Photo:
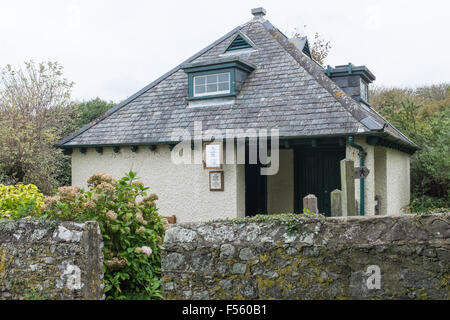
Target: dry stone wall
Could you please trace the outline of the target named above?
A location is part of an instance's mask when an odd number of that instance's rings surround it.
[[[94,222],[79,223],[69,222],[56,223],[52,221],[24,219],[15,221],[7,220],[0,220],[0,299],[104,299],[103,282],[103,259],[102,248],[103,244],[98,223]]]
[[[373,217],[338,217],[322,219],[314,218],[273,218],[206,223],[185,224],[172,226],[166,233],[162,262],[164,294],[166,299],[449,299],[450,288],[450,213],[418,216],[412,215]]]

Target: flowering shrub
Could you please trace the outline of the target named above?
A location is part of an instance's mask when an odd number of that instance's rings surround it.
[[[166,223],[158,214],[155,202],[158,198],[155,194],[147,195],[146,191],[149,189],[140,182],[135,181],[136,176],[135,172],[130,172],[118,181],[108,174],[102,173],[95,174],[88,179],[89,190],[85,191],[77,187],[60,187],[56,195],[44,199],[43,214],[46,218],[78,221],[95,220],[99,222],[104,242],[104,249],[105,293],[109,299],[124,299],[130,296],[136,296],[148,298],[161,298],[160,267],[160,249],[163,239]]]
[[[7,219],[12,219],[19,218],[34,214],[40,214],[40,208],[43,203],[44,196],[35,185],[29,184],[31,185],[4,185],[0,184],[0,219],[6,218]]]

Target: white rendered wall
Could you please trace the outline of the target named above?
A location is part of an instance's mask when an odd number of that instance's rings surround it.
[[[355,137],[354,142],[359,145],[362,146],[366,153],[365,160],[365,166],[371,171],[365,180],[365,190],[364,194],[365,204],[365,215],[370,216],[375,215],[375,176],[374,153],[374,146],[368,145],[365,137]],[[349,145],[348,140],[346,143],[346,158],[354,161],[354,166],[359,168],[360,164],[359,150]],[[355,178],[355,198],[358,202],[358,207],[355,209],[358,215],[360,211],[360,180]]]
[[[365,181],[365,215],[375,215],[375,193],[382,196],[381,214],[394,215],[402,213],[402,208],[410,203],[410,155],[394,149],[378,146],[367,145],[365,137],[355,137],[355,143],[361,145],[366,152],[365,165],[371,171]],[[359,167],[359,155],[358,150],[350,146],[347,140],[346,153],[346,157],[355,161],[355,167]],[[360,179],[355,179],[355,196],[359,204],[360,194]],[[359,205],[356,211],[359,212]]]
[[[209,170],[204,170],[201,164],[185,164],[175,165],[171,160],[170,151],[167,145],[161,145],[154,151],[150,151],[148,147],[142,147],[134,154],[128,146],[121,148],[119,153],[115,154],[111,148],[107,147],[103,149],[103,154],[99,154],[92,148],[88,148],[86,154],[80,153],[78,149],[74,149],[72,156],[72,185],[86,187],[86,181],[93,173],[105,172],[119,178],[131,170],[137,172],[140,181],[150,188],[149,193],[156,193],[159,197],[157,204],[160,214],[164,216],[176,215],[178,223],[212,220],[216,219],[241,217],[245,215],[245,170],[243,165],[224,165],[224,192],[209,191]]]
[[[382,146],[375,146],[375,156],[374,154],[375,160],[375,194],[379,196],[380,201],[379,205],[380,209],[379,215],[388,215],[387,206],[387,199],[388,201],[387,194],[387,148]]]
[[[405,208],[410,202],[410,155],[406,153],[394,149],[386,148],[387,184],[387,213],[393,215],[403,213]]]

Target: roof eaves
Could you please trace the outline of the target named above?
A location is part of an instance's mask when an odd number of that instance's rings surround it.
[[[61,147],[97,124],[131,102],[138,97],[164,80],[168,77],[176,72],[181,69],[181,66],[191,62],[208,51],[215,46],[229,37],[235,33],[240,31],[248,22],[244,24],[237,27],[212,43],[189,58],[148,85],[114,107],[106,112],[106,113],[95,120],[84,126],[72,134],[64,138],[57,142],[54,146],[57,147]]]

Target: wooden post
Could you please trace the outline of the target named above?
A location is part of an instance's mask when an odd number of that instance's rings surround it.
[[[355,188],[354,165],[354,161],[347,159],[343,159],[340,163],[341,173],[341,177],[342,195],[341,199],[342,203],[342,216],[356,216],[355,207]]]
[[[304,210],[308,210],[312,213],[318,213],[318,209],[317,198],[315,195],[309,194],[303,198],[303,206]]]
[[[342,192],[340,190],[336,189],[332,191],[330,195],[331,205],[331,215],[332,217],[337,216],[342,216],[342,205],[341,196]]]

